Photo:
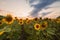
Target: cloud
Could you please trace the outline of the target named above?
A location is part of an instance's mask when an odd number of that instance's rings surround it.
[[[38,12],[39,12],[46,7],[59,0],[30,0],[29,2],[31,7],[35,7],[34,8],[31,12],[31,16],[36,17],[38,17]],[[38,2],[35,4],[34,4],[36,1],[39,1],[39,4]]]
[[[56,17],[60,16],[60,12],[53,12],[49,14],[44,16],[44,17],[41,18],[48,18],[46,17],[51,18],[58,18]]]
[[[42,13],[42,17],[44,17],[44,16],[49,14],[53,12],[51,10],[50,12],[46,12]]]

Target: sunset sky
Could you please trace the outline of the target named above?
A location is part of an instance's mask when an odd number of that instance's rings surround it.
[[[13,16],[22,17],[30,17],[28,16],[35,17],[50,17],[54,16],[52,17],[59,16],[60,16],[60,0],[49,0],[51,1],[47,0],[0,0],[0,10],[4,10],[3,13],[4,11],[3,15],[7,13],[5,13],[6,10],[8,14],[9,13],[11,12],[11,14],[15,15]],[[2,14],[1,11],[0,14]],[[53,15],[52,16],[52,14],[53,14]]]

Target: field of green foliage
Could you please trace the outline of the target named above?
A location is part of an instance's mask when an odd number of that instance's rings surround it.
[[[0,15],[0,40],[60,40],[60,17],[58,17],[55,19],[46,18],[42,19],[40,16],[40,18],[36,18],[30,19],[29,18],[23,19],[19,19],[16,17],[14,18],[10,15],[4,16]]]

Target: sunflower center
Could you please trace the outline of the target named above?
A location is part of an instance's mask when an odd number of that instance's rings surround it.
[[[6,20],[7,21],[9,22],[12,21],[12,17],[7,17]]]
[[[36,21],[39,19],[37,18],[33,19]]]
[[[22,23],[21,21],[20,23]]]
[[[36,28],[39,28],[39,25],[36,25]]]

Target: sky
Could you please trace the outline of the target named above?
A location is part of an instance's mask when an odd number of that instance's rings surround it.
[[[4,15],[6,14],[10,14],[9,13],[15,16],[19,17],[23,18],[22,17],[26,18],[27,17],[50,17],[54,16],[52,17],[60,16],[60,10],[59,12],[60,8],[60,0],[0,0],[0,10],[3,10],[2,12],[0,11],[0,14]],[[53,13],[54,15],[55,16],[52,15]],[[3,14],[2,13],[3,11]]]

